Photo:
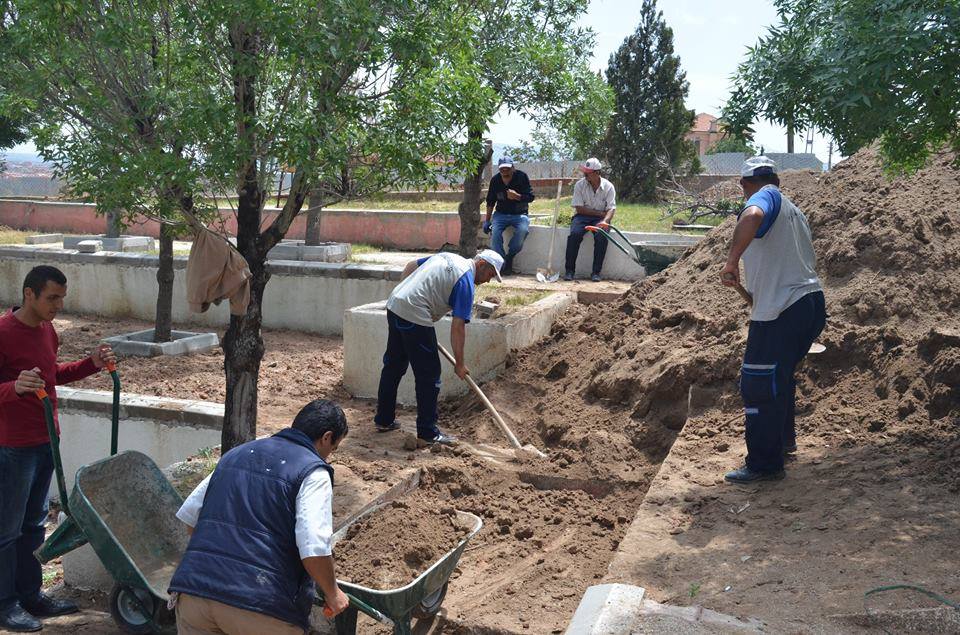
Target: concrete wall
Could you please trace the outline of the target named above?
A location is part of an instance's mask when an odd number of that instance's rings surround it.
[[[200,449],[219,445],[224,407],[219,404],[133,395],[122,395],[118,441],[119,450],[138,450],[151,458],[162,468],[196,454]],[[75,389],[60,387],[58,393],[61,434],[61,452],[68,491],[72,491],[75,474],[81,466],[109,456],[112,394],[107,392]],[[80,588],[94,588],[109,592],[113,585],[113,581],[90,546],[86,545],[63,556],[64,581],[68,585]],[[56,482],[51,485],[51,495],[58,497]]]
[[[397,249],[438,249],[446,243],[456,243],[459,239],[459,218],[455,212],[384,211],[374,210],[347,210],[330,207],[323,210],[321,217],[321,241],[365,243]],[[76,234],[98,234],[106,231],[106,218],[98,214],[94,204],[11,199],[0,199],[0,224],[16,229],[44,232],[58,232]],[[140,219],[125,230],[126,234],[159,237],[159,223],[146,219]],[[293,222],[286,236],[292,239],[304,239],[306,215],[299,215]],[[236,218],[231,210],[222,208],[221,212],[227,232],[236,236]],[[279,210],[264,209],[264,226],[273,221]],[[454,201],[450,209],[457,209]]]
[[[531,345],[548,334],[555,319],[575,301],[575,293],[555,293],[511,314],[492,319],[474,319],[467,327],[465,350],[466,363],[476,381],[482,381],[493,378],[504,365],[509,354],[514,351]],[[378,302],[348,310],[344,320],[344,387],[356,397],[376,397],[388,332],[384,302]],[[466,393],[469,389],[466,383],[457,378],[451,364],[442,359],[441,399]],[[408,370],[401,383],[397,400],[403,404],[416,404],[412,372]],[[437,337],[440,344],[450,351],[450,330],[452,318],[448,315],[436,323]]]
[[[515,268],[524,273],[535,273],[538,268],[545,268],[548,258],[552,232],[551,227],[531,226],[522,251],[515,260]],[[603,277],[607,279],[632,281],[642,279],[646,275],[644,269],[611,244],[608,248],[602,272]],[[673,253],[678,257],[689,247],[697,244],[703,237],[675,234],[624,232],[631,241],[657,245],[670,245],[659,250]],[[570,228],[557,226],[552,263],[555,270],[563,274],[566,244]],[[593,238],[587,235],[581,244],[577,262],[577,272],[579,276],[588,276],[591,272],[593,253]]]
[[[61,269],[68,278],[67,310],[116,317],[133,317],[150,321],[154,320],[158,285],[156,279],[158,257],[129,253],[80,254],[74,251],[0,246],[0,302],[8,306],[20,301],[22,281],[29,270],[39,264],[51,264]],[[271,261],[267,266],[273,277],[267,285],[263,305],[264,327],[283,328],[328,335],[342,334],[343,313],[346,309],[386,298],[399,280],[401,269],[389,266],[283,261]],[[176,257],[173,308],[174,324],[190,322],[221,329],[229,325],[229,309],[227,301],[211,308],[205,313],[190,313],[186,303],[185,277],[186,257]]]

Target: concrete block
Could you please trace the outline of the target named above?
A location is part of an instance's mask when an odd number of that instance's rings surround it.
[[[105,338],[104,342],[110,344],[114,351],[119,357],[132,356],[154,357],[159,356],[172,356],[203,352],[216,348],[219,344],[217,333],[198,333],[183,331],[171,331],[171,341],[162,343],[154,343],[154,328],[123,335]]]
[[[492,319],[475,318],[468,326],[465,348],[466,363],[474,379],[480,382],[492,379],[503,367],[510,353],[529,346],[548,335],[555,319],[573,303],[575,297],[573,293],[559,292],[546,297],[511,314]],[[385,301],[356,307],[345,312],[343,326],[344,354],[343,384],[354,397],[376,398],[387,334]],[[466,393],[469,389],[466,383],[457,378],[451,365],[442,360],[440,397],[445,398]],[[398,402],[402,404],[414,404],[416,400],[412,372],[407,372],[398,389]],[[449,315],[435,323],[438,341],[449,349],[451,319]]]
[[[294,243],[282,242],[272,248],[268,253],[268,260],[284,260],[297,261],[301,259],[301,255],[300,246]]]
[[[151,251],[154,247],[154,239],[148,236],[122,236],[118,238],[110,238],[103,235],[87,235],[83,236],[65,236],[63,239],[64,245],[64,249],[78,249],[77,245],[82,242],[90,240],[96,240],[101,241],[103,250],[120,252],[139,251]]]
[[[63,240],[63,234],[55,233],[49,234],[41,234],[29,236],[24,240],[27,245],[50,244],[61,243]]]
[[[77,250],[81,253],[86,254],[95,253],[101,251],[103,247],[103,243],[98,240],[85,240],[77,242]]]
[[[634,632],[643,606],[645,588],[624,584],[603,584],[589,587],[585,593],[566,631],[566,635],[628,635]]]
[[[343,243],[329,242],[314,246],[307,246],[303,240],[283,240],[271,249],[268,253],[268,260],[295,260],[315,262],[344,262],[350,259],[351,247],[349,243]]]

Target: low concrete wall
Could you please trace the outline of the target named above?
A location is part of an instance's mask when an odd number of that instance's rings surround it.
[[[132,317],[152,321],[155,317],[158,284],[156,278],[159,257],[129,253],[80,254],[74,251],[41,249],[26,247],[0,247],[0,301],[8,306],[20,302],[21,283],[29,270],[39,264],[50,264],[62,269],[68,280],[67,308],[72,311],[115,317]],[[267,266],[273,277],[266,287],[263,309],[264,327],[283,328],[328,335],[341,335],[344,310],[386,298],[399,281],[401,269],[389,266],[283,261],[270,261]],[[213,306],[205,313],[191,313],[186,305],[185,271],[187,257],[175,257],[176,272],[173,295],[173,318],[175,325],[186,322],[224,328],[229,325],[229,308],[226,302]]]
[[[539,268],[545,267],[549,253],[552,231],[550,227],[531,226],[522,251],[515,260],[515,267],[523,273],[534,273]],[[643,268],[612,245],[608,245],[602,273],[605,279],[634,281],[643,278],[646,274]],[[677,234],[625,232],[626,236],[633,242],[663,245],[671,245],[667,250],[673,251],[678,257],[689,247],[697,244],[703,237]],[[570,228],[557,226],[554,244],[553,269],[563,274],[566,244]],[[593,237],[585,237],[581,245],[577,261],[577,274],[582,277],[590,276],[593,254]]]
[[[432,212],[376,210],[349,210],[330,207],[322,210],[320,235],[321,241],[363,243],[397,249],[438,249],[446,243],[456,243],[459,239],[459,218],[456,212]],[[23,199],[0,199],[0,224],[16,229],[43,232],[63,232],[73,234],[100,234],[106,231],[106,217],[98,214],[94,204],[67,202],[54,202]],[[159,237],[159,223],[141,218],[124,231],[128,234]],[[293,222],[286,236],[290,239],[304,239],[306,215],[300,214]],[[220,209],[228,233],[236,235],[236,218],[231,209]],[[279,211],[274,208],[264,209],[264,225],[269,224]],[[452,203],[451,209],[456,210],[456,203]]]
[[[504,365],[509,353],[529,346],[548,334],[555,319],[575,301],[575,293],[555,293],[511,314],[492,319],[474,319],[467,327],[465,350],[466,363],[476,381],[482,381],[493,378]],[[348,310],[344,319],[344,363],[343,380],[345,388],[356,397],[376,398],[388,333],[386,318],[385,302],[377,302]],[[465,393],[469,390],[466,383],[456,377],[451,364],[442,359],[441,399]],[[404,404],[416,404],[412,371],[408,370],[401,383],[398,393],[398,402]],[[437,337],[440,344],[450,350],[450,331],[452,318],[448,315],[436,323]]]
[[[204,448],[220,444],[223,406],[219,404],[133,395],[122,395],[118,444],[119,450],[136,450],[144,453],[161,467],[183,460]],[[80,466],[108,457],[110,446],[112,394],[104,391],[79,390],[61,386],[58,391],[61,432],[61,451],[68,491],[72,491],[75,475]],[[109,591],[114,583],[90,546],[86,545],[63,556],[64,583],[71,586]],[[56,482],[51,485],[51,495],[57,496]]]

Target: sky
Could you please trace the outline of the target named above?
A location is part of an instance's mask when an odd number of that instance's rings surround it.
[[[729,79],[744,56],[746,47],[755,43],[778,18],[771,0],[660,0],[657,4],[674,33],[674,45],[690,85],[687,107],[696,111],[718,115],[728,95]],[[589,6],[581,21],[581,25],[591,27],[596,35],[596,46],[590,65],[593,70],[605,70],[610,55],[639,24],[641,0],[584,0]],[[490,136],[496,144],[515,145],[529,137],[533,125],[518,115],[502,111],[490,129]],[[767,152],[786,152],[786,133],[784,129],[761,120],[755,124],[757,145],[762,145]],[[814,137],[814,152],[823,162],[827,161],[829,139],[817,133]],[[800,132],[796,137],[795,151],[805,152],[804,134]],[[29,143],[10,150],[14,152],[32,152],[36,149]],[[834,163],[840,158],[834,153]]]
[[[690,86],[686,106],[698,113],[705,112],[718,115],[728,96],[729,79],[744,56],[746,47],[755,43],[777,19],[775,8],[770,0],[659,0],[658,5],[667,24],[673,29],[675,53],[679,56]],[[590,65],[593,70],[605,70],[610,56],[636,28],[640,20],[641,0],[587,0],[590,6],[579,24],[592,28],[596,35],[596,47]],[[529,137],[533,126],[521,116],[502,111],[489,131],[494,142],[513,145]],[[755,124],[757,145],[762,145],[767,152],[786,152],[786,130],[761,120]],[[814,134],[814,152],[823,162],[827,161],[829,139],[819,134]],[[795,139],[795,151],[803,153],[805,137],[800,133]],[[839,159],[835,152],[834,163]]]

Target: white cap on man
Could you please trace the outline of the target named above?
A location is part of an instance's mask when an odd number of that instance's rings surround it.
[[[494,268],[496,277],[498,282],[502,282],[502,278],[500,272],[504,262],[503,257],[496,251],[489,249],[485,249],[477,254],[477,257],[491,265]]]
[[[586,160],[580,167],[583,172],[591,172],[598,171],[602,169],[602,165],[600,161],[595,157],[591,157]]]
[[[761,155],[748,158],[742,165],[741,174],[742,177],[749,177],[773,174],[777,173],[775,161],[765,156]]]
[[[507,168],[514,168],[514,163],[512,158],[508,156],[504,156],[499,159],[498,164],[498,169]]]

